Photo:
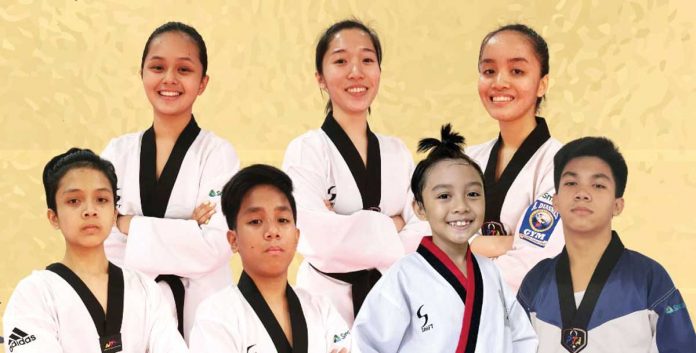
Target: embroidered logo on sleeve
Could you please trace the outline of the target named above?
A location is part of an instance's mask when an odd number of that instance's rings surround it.
[[[333,343],[337,343],[342,341],[346,339],[346,337],[348,337],[350,333],[349,331],[345,331],[345,332],[337,334],[335,334],[333,339]]]
[[[546,193],[535,200],[533,204],[529,206],[525,213],[518,233],[521,238],[537,246],[542,247],[546,246],[560,218],[559,213],[552,207],[552,196],[548,193]]]
[[[418,309],[416,314],[419,319],[423,319],[423,323],[421,326],[421,330],[423,333],[429,331],[434,328],[433,327],[433,323],[429,323],[429,319],[428,314],[423,312],[422,310],[424,306],[425,305],[421,305]]]
[[[217,190],[211,189],[209,192],[209,197],[212,197],[221,196],[221,191],[219,190],[215,191]]]
[[[686,304],[684,303],[679,303],[671,306],[669,305],[666,306],[665,310],[665,314],[672,314],[676,312],[686,308]]]
[[[8,337],[8,341],[9,351],[13,352],[16,347],[24,345],[29,344],[36,340],[35,335],[30,335],[19,329],[15,327],[12,331],[11,335]]]

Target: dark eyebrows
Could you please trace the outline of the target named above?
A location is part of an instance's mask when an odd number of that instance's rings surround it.
[[[253,206],[245,209],[240,212],[245,214],[248,213],[253,213],[262,211],[265,209],[262,207],[257,206]],[[280,206],[278,206],[273,209],[276,211],[291,211],[291,207],[284,205]]]
[[[517,57],[509,59],[506,61],[515,63],[517,62],[528,63],[530,61],[523,57]],[[484,59],[480,60],[479,65],[484,64],[490,64],[495,63],[495,60],[488,58],[482,58]]]
[[[603,173],[599,173],[592,175],[592,178],[595,179],[605,179],[609,181],[613,180],[611,178],[611,177]]]
[[[449,189],[453,186],[450,184],[437,184],[431,188],[431,190],[442,189]]]
[[[430,189],[433,190],[433,191],[437,189],[451,189],[453,186],[450,184],[437,184]],[[478,186],[483,187],[483,184],[479,181],[471,181],[465,185],[465,187]]]
[[[602,173],[595,173],[597,174],[592,174],[591,178],[594,179],[605,179],[609,181],[613,180],[612,179],[609,175]],[[562,174],[560,178],[569,177],[578,177],[578,174],[574,172],[570,171],[567,171]]]
[[[527,63],[529,62],[526,58],[522,57],[517,57],[507,60],[510,62],[522,62]]]
[[[336,48],[330,53],[331,55],[336,54],[347,52],[347,50],[343,48]],[[375,53],[375,50],[371,48],[367,47],[363,47],[365,48],[360,48],[360,51],[366,51],[371,53]]]
[[[62,194],[72,193],[77,192],[81,192],[85,191],[85,190],[77,188],[73,188],[62,191]],[[105,192],[112,193],[112,189],[111,188],[103,187],[104,188],[100,188],[96,189],[96,191],[101,192]]]
[[[164,58],[159,56],[153,56],[147,59],[149,60],[147,61],[152,60],[164,60]],[[193,61],[194,60],[189,57],[178,57],[177,60],[183,60],[193,62]]]
[[[279,206],[275,208],[275,211],[282,211],[287,212],[291,211],[291,208],[288,206],[282,205],[284,206]]]
[[[479,181],[473,181],[466,184],[467,187],[474,186],[478,186],[483,187],[483,183]]]

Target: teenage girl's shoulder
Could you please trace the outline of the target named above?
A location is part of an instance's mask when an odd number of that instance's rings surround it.
[[[142,138],[144,131],[138,131],[125,134],[111,139],[101,154],[102,157],[114,163],[118,163],[121,159],[125,159],[131,156],[140,156],[133,151],[139,151]]]
[[[129,148],[134,145],[140,145],[144,131],[137,131],[135,132],[131,132],[112,138],[108,144],[106,149],[111,148],[121,149],[125,148]]]
[[[239,169],[240,162],[238,154],[231,143],[227,140],[217,135],[211,131],[205,130],[201,130],[192,147],[196,152],[197,157],[200,161],[201,164],[211,165],[211,163],[205,163],[212,161],[212,165],[222,169],[222,165],[230,166],[226,170],[230,168],[235,172]]]
[[[488,160],[490,153],[497,140],[497,138],[479,144],[471,145],[466,145],[464,150],[465,154],[472,158],[480,165],[482,169],[485,169],[485,164]]]
[[[202,148],[206,150],[223,150],[236,155],[235,149],[232,144],[228,140],[223,138],[219,136],[213,132],[208,130],[202,129],[199,134],[198,139]]]
[[[298,136],[291,140],[286,149],[283,164],[285,169],[291,165],[298,164],[320,162],[320,161],[314,159],[326,160],[327,157],[326,152],[330,147],[330,138],[320,129],[312,129]]]
[[[553,158],[558,151],[564,145],[560,141],[553,137],[551,137],[541,146],[540,150],[542,150],[545,156],[545,160],[553,162]]]
[[[399,158],[409,165],[413,165],[413,159],[412,155],[410,151],[404,142],[400,138],[393,136],[374,133],[377,138],[380,146],[380,150],[382,157],[395,158]]]

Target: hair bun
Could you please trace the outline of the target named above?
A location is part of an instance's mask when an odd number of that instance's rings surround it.
[[[441,139],[439,140],[435,138],[424,138],[419,141],[417,152],[426,152],[432,149],[431,153],[443,149],[451,151],[461,151],[463,146],[465,143],[465,138],[457,132],[453,131],[450,122],[441,127]]]

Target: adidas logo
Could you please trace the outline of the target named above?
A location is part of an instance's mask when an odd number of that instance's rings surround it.
[[[8,338],[9,347],[9,351],[12,352],[18,346],[28,344],[36,340],[35,335],[29,335],[18,328],[14,328],[11,335]]]

